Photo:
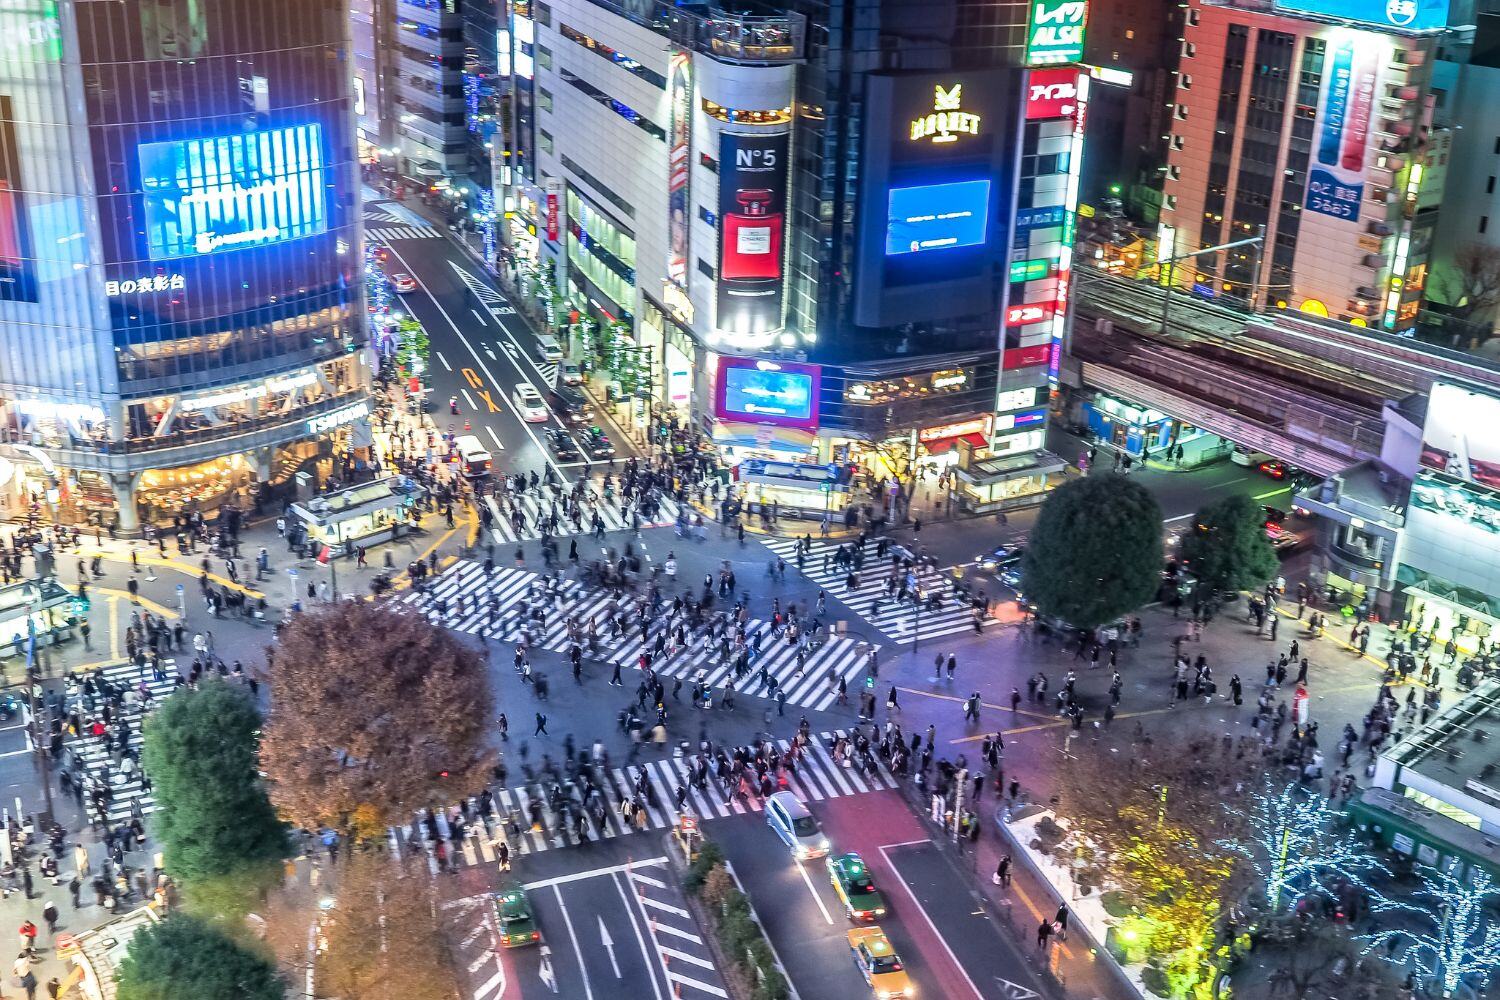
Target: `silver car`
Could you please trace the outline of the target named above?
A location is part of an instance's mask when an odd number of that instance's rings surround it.
[[[765,815],[768,824],[791,850],[794,858],[799,861],[823,857],[829,853],[831,843],[823,834],[820,826],[806,806],[791,791],[781,791],[773,794],[766,800]]]

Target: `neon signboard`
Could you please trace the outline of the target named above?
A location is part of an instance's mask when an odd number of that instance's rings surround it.
[[[1032,0],[1026,48],[1026,64],[1032,66],[1072,63],[1082,60],[1084,53],[1084,36],[1088,9],[1087,0]]]
[[[817,400],[820,387],[821,371],[818,366],[788,362],[736,357],[721,357],[719,366],[715,397],[716,413],[721,419],[746,420],[788,427],[812,428],[818,425]]]
[[[918,253],[985,244],[987,237],[990,180],[971,181],[891,189],[888,194],[888,211],[885,248],[886,255]]]
[[[980,115],[962,110],[963,83],[957,83],[947,88],[935,83],[932,111],[925,115],[917,117],[910,122],[910,141],[919,142],[926,140],[935,144],[954,143],[960,134],[978,135],[982,119]]]
[[[320,125],[314,123],[240,134],[143,144],[138,149],[145,213],[148,256],[154,260],[172,259],[277,243],[319,234],[327,229],[325,156]]]
[[[1450,0],[1278,0],[1276,5],[1280,10],[1319,15],[1385,27],[1418,31],[1443,29],[1449,25]]]

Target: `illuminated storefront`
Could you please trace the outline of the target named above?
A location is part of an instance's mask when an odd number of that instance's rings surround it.
[[[1189,467],[1214,461],[1228,454],[1233,443],[1201,428],[1156,410],[1120,400],[1103,393],[1098,393],[1081,405],[1090,430],[1096,438],[1123,453],[1139,459],[1146,451],[1158,460],[1165,461],[1171,449],[1181,446],[1184,453],[1179,465]]]
[[[144,3],[132,18],[105,4],[70,5],[75,25],[49,35],[56,44],[14,45],[0,68],[0,186],[10,193],[0,203],[15,250],[0,275],[0,451],[26,470],[9,483],[45,483],[55,493],[58,516],[116,520],[126,532],[184,505],[211,506],[243,488],[246,474],[265,484],[275,467],[317,433],[311,420],[366,399],[369,376],[358,210],[359,176],[347,61],[347,8],[340,0],[216,0],[175,9]],[[108,87],[92,87],[76,74],[80,65],[111,80]],[[39,23],[57,18],[57,4],[36,4]]]
[[[416,515],[425,492],[421,486],[404,476],[394,476],[320,496],[290,507],[291,516],[303,526],[309,539],[321,546],[328,546],[333,556],[345,555],[355,548],[398,539],[416,527]]]

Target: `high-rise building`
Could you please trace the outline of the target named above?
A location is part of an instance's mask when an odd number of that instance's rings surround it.
[[[805,0],[753,6],[738,14],[638,0],[514,0],[506,27],[513,84],[503,169],[507,270],[556,323],[571,328],[603,370],[627,420],[643,427],[652,406],[698,422],[742,469],[753,495],[792,507],[840,510],[840,496],[822,479],[859,466],[878,477],[909,474],[916,465],[962,466],[963,502],[982,509],[1039,496],[1063,464],[1040,449],[1065,308],[1087,77],[1077,72],[1087,5],[1079,0],[905,0],[872,7],[856,0]]]
[[[356,445],[368,443],[365,333],[347,0],[125,0],[121,2],[5,0],[0,15],[7,56],[0,66],[0,513],[14,514],[30,501],[50,504],[63,519],[95,519],[131,530],[142,517],[159,521],[190,508],[208,510],[231,497],[253,502],[328,455],[326,435],[347,425]]]
[[[1264,241],[1185,261],[1173,271],[1173,281],[1197,294],[1297,310],[1391,331],[1408,331],[1417,321],[1441,192],[1428,174],[1433,104],[1430,86],[1433,57],[1448,21],[1446,2],[1373,3],[1354,0],[1190,0],[1174,96],[1162,219],[1162,257],[1262,237]]]
[[[377,0],[395,19],[389,39],[395,50],[395,82],[393,94],[398,169],[406,176],[425,180],[467,174],[470,144],[465,122],[464,49],[464,25],[456,0]]]

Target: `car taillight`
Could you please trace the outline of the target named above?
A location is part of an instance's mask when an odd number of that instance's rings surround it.
[[[540,936],[538,932],[533,931],[531,935],[531,941],[539,941]]]

